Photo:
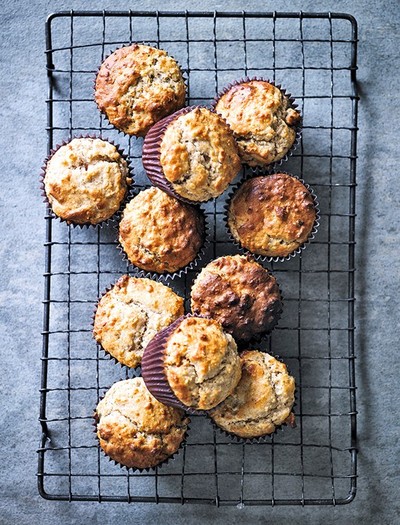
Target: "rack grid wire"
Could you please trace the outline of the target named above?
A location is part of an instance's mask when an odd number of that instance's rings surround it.
[[[245,76],[263,76],[279,83],[295,96],[303,116],[303,132],[300,146],[281,168],[300,176],[315,189],[320,204],[321,223],[316,237],[301,254],[286,262],[267,265],[276,275],[284,295],[284,314],[276,329],[260,347],[284,359],[298,385],[295,412],[297,428],[284,428],[263,444],[239,444],[225,437],[202,416],[193,417],[188,441],[178,455],[166,465],[149,472],[133,473],[115,466],[101,454],[94,434],[92,414],[99,398],[113,382],[136,375],[108,360],[91,338],[91,320],[96,301],[103,290],[125,272],[133,274],[135,269],[123,262],[116,248],[117,231],[113,227],[81,229],[59,222],[47,207],[46,217],[44,317],[40,417],[42,431],[38,467],[38,490],[45,499],[62,500],[189,503],[224,505],[309,505],[350,503],[356,494],[356,416],[354,355],[354,269],[357,112],[356,69],[357,24],[351,15],[333,13],[193,12],[70,12],[53,13],[46,22],[48,151],[63,140],[79,134],[93,133],[116,141],[128,152],[134,169],[135,186],[139,189],[149,185],[141,164],[141,140],[118,133],[100,116],[93,99],[93,84],[98,65],[113,49],[130,42],[144,42],[165,49],[181,63],[188,86],[188,104],[207,104],[229,82]],[[208,216],[213,238],[201,264],[224,254],[236,253],[223,226],[224,196],[203,206]],[[195,272],[189,272],[185,277],[168,283],[187,298]]]

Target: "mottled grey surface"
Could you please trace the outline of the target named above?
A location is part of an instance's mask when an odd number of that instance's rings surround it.
[[[2,215],[0,295],[2,346],[0,389],[1,421],[0,432],[1,454],[0,523],[78,524],[83,523],[230,523],[236,521],[244,523],[288,523],[365,523],[398,524],[399,451],[398,390],[399,362],[398,299],[399,295],[398,232],[399,188],[397,169],[399,108],[398,81],[399,58],[398,51],[399,23],[398,7],[395,2],[319,2],[318,9],[351,12],[358,19],[360,40],[358,77],[361,90],[357,206],[357,334],[356,338],[359,423],[359,473],[357,497],[351,505],[338,508],[223,508],[143,504],[139,505],[49,502],[38,497],[36,485],[36,450],[39,438],[38,416],[42,315],[44,210],[38,190],[37,174],[46,152],[46,78],[44,68],[44,18],[54,9],[138,8],[138,3],[126,2],[50,2],[37,1],[1,3],[1,76],[2,154],[0,159],[2,178],[1,207]],[[228,0],[224,2],[203,2],[203,7],[214,9],[315,10],[315,2],[243,2]],[[142,9],[196,9],[200,4],[193,2],[160,2],[155,0],[139,2]]]

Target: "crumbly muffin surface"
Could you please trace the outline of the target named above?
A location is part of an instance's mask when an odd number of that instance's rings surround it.
[[[170,196],[158,188],[153,187],[141,192],[128,203],[124,211],[119,230],[119,240],[130,261],[137,266],[145,270],[161,273],[174,272],[190,263],[197,255],[203,243],[204,237],[204,220],[199,210],[193,206],[185,204]]]
[[[146,278],[135,278],[124,274],[115,284],[100,300],[95,315],[93,334],[96,340],[103,348],[122,364],[131,367],[140,365],[144,349],[157,332],[168,326],[184,313],[183,299],[176,294],[166,285]]]
[[[214,407],[226,398],[233,390],[239,381],[241,373],[236,344],[231,335],[224,333],[220,324],[214,320],[197,317],[189,317],[184,319],[172,333],[166,342],[164,354],[164,367],[167,380],[174,394],[185,405],[196,409],[207,410]]]
[[[45,192],[55,214],[68,221],[79,224],[89,223],[97,224],[111,217],[119,208],[125,196],[128,185],[131,181],[127,163],[114,145],[101,139],[85,138],[76,138],[61,147],[51,156],[47,163],[44,181]]]
[[[288,374],[286,365],[277,360],[268,354],[255,350],[243,352],[240,357],[242,368],[242,374],[240,382],[232,394],[220,405],[210,412],[210,415],[217,425],[228,432],[233,433],[243,438],[250,438],[259,437],[274,432],[276,427],[286,422],[294,422],[294,417],[291,411],[294,403],[295,381],[293,377]]]
[[[141,376],[131,379],[117,382],[108,390],[105,396],[98,404],[95,414],[97,421],[97,435],[101,447],[108,456],[117,462],[130,468],[146,468],[153,467],[165,460],[177,451],[184,437],[189,421],[182,410],[164,405],[155,399],[148,391]]]
[[[174,59],[163,50],[140,44],[135,44],[118,49],[103,62],[96,77],[95,90],[95,99],[99,109],[105,113],[110,122],[125,133],[141,136],[145,135],[149,128],[164,117],[184,106],[186,89],[180,68]]]
[[[248,180],[237,190],[231,201],[228,212],[228,224],[233,237],[245,248],[254,253],[272,257],[289,255],[307,240],[312,230],[316,217],[316,211],[313,198],[308,189],[296,178],[286,174],[280,173],[271,175],[256,177]]]
[[[279,318],[282,308],[280,292],[275,278],[265,269],[250,257],[241,255],[219,257],[203,268],[194,283],[191,292],[191,305],[193,313],[211,317],[220,322],[225,330],[230,333],[238,340],[247,341],[256,336],[271,330]]]
[[[191,111],[178,117],[169,124],[162,139],[160,149],[160,161],[165,177],[171,184],[175,192],[183,197],[193,201],[206,201],[223,193],[240,169],[240,161],[232,132],[220,116],[205,108],[196,108]]]
[[[292,108],[290,100],[280,89],[265,81],[254,80],[232,86],[226,93],[221,96],[216,105],[216,111],[223,116],[234,132],[239,148],[239,152],[243,161],[252,166],[263,166],[282,159],[294,143],[296,136],[296,128],[299,124],[301,118],[299,112]]]

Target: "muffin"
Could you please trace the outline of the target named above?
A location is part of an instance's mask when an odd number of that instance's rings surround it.
[[[148,389],[159,401],[193,411],[198,410],[208,410],[216,406],[231,394],[239,381],[241,374],[240,362],[235,341],[230,334],[224,332],[221,325],[215,320],[192,316],[187,316],[179,319],[156,335],[145,350],[142,361],[142,374]]]
[[[128,203],[123,213],[119,228],[119,241],[122,247],[131,263],[144,270],[160,273],[172,273],[186,266],[194,260],[202,247],[204,241],[205,227],[204,216],[200,209],[181,202],[157,188],[153,187],[141,192]]]
[[[125,159],[119,152],[115,145],[102,139],[85,137],[86,138],[75,138],[58,148],[48,160],[44,169],[44,190],[53,211],[57,216],[71,223],[96,225],[108,219],[118,211],[125,197],[128,186],[131,182],[128,165]]]
[[[198,314],[215,319],[220,322],[224,330],[233,335],[236,340],[247,341],[272,330],[276,324],[282,312],[281,294],[276,279],[250,256],[235,255],[233,256],[224,256],[214,260],[204,267],[194,282],[191,292],[191,306],[193,314]]]
[[[190,107],[180,111],[160,122],[152,128],[146,137],[143,148],[143,164],[147,174],[153,184],[182,200],[192,202],[201,202],[209,200],[222,194],[238,173],[241,166],[236,143],[230,129],[220,116],[204,107]]]
[[[233,195],[228,206],[228,225],[234,239],[243,247],[256,254],[271,257],[285,257],[293,253],[307,241],[311,234],[317,217],[317,211],[313,197],[305,185],[295,177],[285,173],[279,173],[271,175],[255,177],[244,182]]]
[[[136,367],[140,365],[144,349],[158,331],[168,326],[184,313],[183,299],[176,294],[168,287],[158,282],[145,278],[137,278],[124,275],[103,295],[98,304],[95,315],[93,333],[94,337],[104,350],[121,363],[129,367]]]
[[[235,134],[239,149],[239,153],[243,162],[251,166],[263,166],[281,160],[291,148],[295,142],[297,130],[300,124],[301,118],[300,113],[294,108],[293,101],[283,90],[269,82],[259,79],[241,81],[227,88],[216,102],[215,109],[228,123]]]
[[[182,74],[176,61],[168,55],[166,51],[141,44],[135,44],[115,50],[102,64],[97,74],[95,84],[95,100],[100,110],[105,113],[110,123],[125,133],[138,136],[144,136],[150,127],[164,117],[184,106],[186,89]]]
[[[136,378],[116,382],[107,392],[102,400],[98,403],[95,413],[97,435],[99,443],[105,454],[118,463],[129,468],[140,469],[152,468],[165,461],[177,451],[185,437],[189,421],[182,410],[163,405],[152,396],[147,389],[141,376]]]
[[[281,424],[288,423],[294,426],[294,415],[291,411],[294,403],[295,381],[289,374],[285,365],[268,354],[255,350],[244,351],[240,356],[242,371],[241,380],[232,394],[209,414],[218,427],[229,433],[244,439],[256,438],[273,433]]]

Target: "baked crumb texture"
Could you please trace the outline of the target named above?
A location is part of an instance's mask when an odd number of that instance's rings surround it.
[[[236,82],[224,91],[215,104],[215,110],[227,121],[234,133],[239,149],[239,153],[243,162],[251,166],[264,166],[281,160],[294,144],[301,119],[300,113],[293,106],[293,100],[278,87],[264,80],[254,80]]]
[[[99,302],[95,314],[93,332],[94,337],[104,350],[122,364],[132,368],[140,365],[144,349],[157,332],[169,325],[184,313],[183,299],[172,291],[169,287],[161,283],[145,278],[137,278],[124,275],[102,297]]]
[[[215,319],[221,323],[225,331],[233,335],[236,340],[248,341],[272,330],[278,321],[282,311],[282,304],[280,291],[276,280],[271,273],[256,262],[251,256],[239,255],[224,256],[214,260],[204,267],[196,279],[191,289],[191,306],[193,314],[198,314]]]
[[[57,216],[71,223],[96,225],[110,218],[119,210],[127,191],[128,186],[131,182],[128,165],[126,161],[119,152],[116,146],[107,141],[96,138],[83,137],[74,139],[58,148],[48,160],[44,169],[44,190],[53,211]]]
[[[101,447],[107,456],[120,464],[132,469],[145,469],[154,467],[165,461],[177,451],[185,436],[189,422],[183,411],[176,408],[165,406],[155,399],[148,391],[141,376],[131,379],[117,382],[108,390],[103,399],[99,402],[95,412],[95,418],[97,422],[97,435]]]
[[[255,177],[244,182],[234,193],[228,206],[228,226],[233,237],[242,247],[256,254],[271,257],[285,257],[292,254],[305,243],[311,234],[316,220],[316,208],[313,197],[310,192],[302,182],[295,177],[285,173],[278,173],[270,175]]]
[[[176,61],[163,50],[140,44],[135,44],[115,50],[102,64],[97,74],[95,84],[95,100],[100,110],[105,113],[110,123],[122,131],[131,135],[144,136],[152,125],[183,106],[185,102],[186,87],[179,67]]]
[[[255,350],[250,350],[241,353],[240,357],[242,369],[242,375],[239,383],[231,395],[209,413],[211,417],[218,426],[227,432],[246,439],[256,438],[273,433],[279,426],[285,423],[294,424],[294,416],[291,411],[294,403],[295,385],[295,380],[287,371],[286,365],[268,354]]]
[[[130,201],[125,208],[119,228],[119,241],[130,262],[143,270],[160,273],[173,273],[186,266],[196,258],[204,242],[205,230],[204,216],[199,208],[183,203],[159,189],[153,187],[141,192]]]

